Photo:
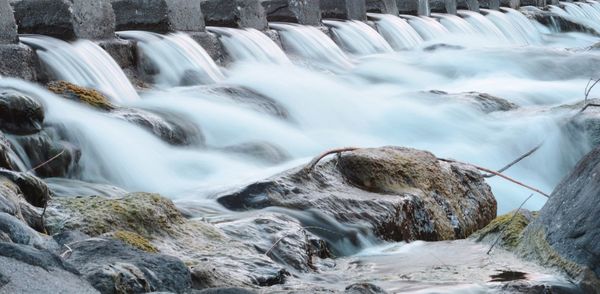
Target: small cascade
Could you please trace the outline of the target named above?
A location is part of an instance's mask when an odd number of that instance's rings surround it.
[[[497,40],[508,42],[509,40],[501,30],[491,21],[487,18],[481,14],[476,12],[463,10],[456,12],[468,22],[472,24],[472,26],[485,36]]]
[[[492,10],[482,9],[482,11],[486,13],[486,17],[494,23],[512,44],[525,45],[530,43],[525,32],[523,32],[512,22],[506,17],[504,13],[498,11]]]
[[[431,15],[438,19],[441,24],[445,27],[452,33],[457,34],[461,34],[470,35],[479,34],[479,32],[468,22],[462,18],[455,15],[447,14],[435,13]]]
[[[394,50],[402,50],[414,48],[423,42],[423,39],[412,26],[409,25],[407,21],[394,15],[382,14],[369,14],[369,17],[375,19],[375,23],[378,31],[387,41]]]
[[[330,27],[332,36],[342,48],[353,54],[360,55],[367,55],[379,53],[392,52],[392,48],[382,36],[377,33],[373,28],[361,21],[345,21],[323,20],[322,22],[329,27]]]
[[[115,103],[139,99],[138,94],[122,70],[109,54],[96,44],[87,40],[80,40],[72,44],[66,42],[61,40],[45,36],[32,35],[20,36],[21,41],[37,50],[37,54],[45,65],[49,68],[56,79],[63,80],[79,85],[87,87],[92,87],[99,90],[110,97]]]
[[[185,85],[191,82],[182,80],[186,79],[193,79],[192,83],[210,84],[224,79],[224,76],[217,65],[203,48],[194,40],[184,33],[177,33],[166,35],[160,35],[155,33],[140,31],[124,31],[116,33],[121,37],[128,39],[133,39],[138,41],[138,47],[158,70],[158,74],[155,81],[158,84],[172,86]]]
[[[450,31],[440,23],[431,17],[423,16],[418,17],[406,15],[402,15],[402,17],[407,18],[409,23],[421,36],[425,40],[431,40],[443,38],[450,34]]]
[[[576,2],[572,4],[574,4],[580,7],[580,8],[584,14],[594,20],[599,20],[600,18],[600,13],[593,5],[593,3],[589,2]]]
[[[349,69],[353,67],[352,63],[346,55],[325,33],[314,27],[283,23],[271,23],[270,28],[280,31],[280,35],[284,48],[294,54],[315,62],[319,62],[334,66],[343,69]]]
[[[207,27],[207,30],[218,35],[219,39],[229,56],[235,61],[243,61],[267,63],[282,64],[289,64],[290,60],[280,47],[276,43],[263,33],[255,29],[238,29],[219,27]]]
[[[581,3],[578,5],[574,3],[566,2],[560,2],[564,9],[558,6],[553,5],[549,5],[549,10],[554,13],[555,13],[568,20],[573,22],[595,30],[600,32],[600,25],[597,21],[600,10],[597,4],[593,5],[588,3]]]
[[[507,18],[509,22],[513,24],[528,40],[531,43],[539,43],[542,38],[542,33],[548,33],[548,30],[544,26],[537,22],[529,19],[524,14],[517,10],[510,8],[500,8],[504,12],[503,16]]]

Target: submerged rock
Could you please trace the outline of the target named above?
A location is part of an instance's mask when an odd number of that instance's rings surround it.
[[[413,149],[394,147],[384,147],[375,149],[361,149],[351,152],[345,153],[336,159],[325,161],[309,173],[302,167],[290,170],[266,180],[252,184],[236,192],[220,195],[218,201],[227,208],[234,210],[260,209],[272,206],[277,206],[299,210],[315,209],[335,218],[340,222],[354,224],[367,223],[380,238],[394,241],[427,240],[431,241],[464,238],[489,223],[496,216],[496,202],[489,187],[478,171],[471,167],[463,164],[440,161],[430,153]]]
[[[0,91],[0,130],[9,133],[21,135],[33,134],[41,130],[43,123],[45,114],[43,105],[37,100],[28,96],[13,90],[4,89]]]
[[[471,104],[481,111],[485,113],[489,113],[499,111],[510,111],[519,108],[518,105],[507,100],[502,98],[485,93],[474,92],[454,93],[448,93],[443,91],[433,90],[428,93],[434,94],[440,97],[440,98],[447,99],[451,101],[457,101]]]
[[[268,142],[249,142],[241,144],[223,147],[222,149],[228,152],[235,153],[255,159],[272,164],[276,164],[284,162],[290,159],[290,155],[281,148],[275,145]]]
[[[291,117],[288,111],[284,106],[279,104],[276,100],[261,94],[251,89],[245,87],[229,86],[210,86],[212,87],[205,89],[210,93],[216,94],[226,99],[230,99],[231,101],[243,104],[255,110],[269,114],[282,119],[289,120]]]
[[[577,281],[582,290],[586,293],[599,293],[600,285],[600,263],[598,257],[600,253],[600,232],[598,196],[600,192],[600,148],[596,148],[582,159],[566,178],[558,185],[536,219],[523,231],[523,239],[517,248],[523,255],[537,259],[544,265],[557,267],[564,271]]]

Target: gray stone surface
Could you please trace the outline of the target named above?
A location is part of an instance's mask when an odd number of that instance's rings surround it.
[[[320,23],[321,17],[320,0],[263,0],[262,4],[267,15],[268,21],[290,22],[318,26]]]
[[[366,0],[321,0],[320,4],[322,16],[323,18],[346,19],[366,20]]]
[[[443,13],[456,14],[457,8],[457,0],[429,0],[430,8],[431,12]]]
[[[81,38],[88,39],[104,39],[114,37],[115,19],[109,0],[22,0],[12,3],[19,33],[27,33],[48,35],[66,40],[72,40]]]
[[[37,68],[38,61],[37,56],[32,49],[24,45],[18,44],[4,44],[0,46],[0,76],[21,78],[26,80],[33,81],[37,80],[38,75],[37,72]]]
[[[528,6],[545,7],[547,3],[547,1],[546,0],[520,0],[520,6]]]
[[[201,45],[206,52],[210,55],[210,57],[218,63],[222,63],[224,58],[223,49],[220,42],[217,37],[213,34],[205,32],[197,32],[189,34],[191,38]]]
[[[426,7],[423,2],[424,1],[429,1],[427,0],[397,0],[397,9],[399,10],[399,14],[418,15],[429,15],[430,11],[425,9]]]
[[[511,8],[516,9],[520,8],[520,0],[500,0],[500,6],[503,7],[507,7]]]
[[[7,44],[14,43],[18,42],[17,31],[16,23],[14,17],[13,12],[8,0],[0,0],[0,44]]]
[[[32,229],[26,224],[22,221],[13,216],[6,213],[0,212],[0,233],[1,233],[8,237],[9,240],[14,243],[26,245],[33,246],[40,248],[43,246],[43,240],[38,236],[37,232]]]
[[[366,3],[367,7],[367,11],[370,12],[389,14],[398,15],[399,10],[397,5],[397,1],[395,0],[367,0]]]
[[[599,293],[600,285],[600,217],[600,206],[598,202],[600,190],[600,148],[596,148],[582,159],[565,179],[558,185],[537,217],[525,230],[523,234],[523,240],[519,246],[519,250],[527,256],[534,257],[544,264],[558,267],[565,271],[579,282],[580,286],[585,293]]]
[[[198,0],[112,0],[112,5],[115,16],[117,30],[141,30],[157,32],[161,33],[179,31],[200,31],[204,30],[204,19],[202,15],[200,1]]]
[[[500,6],[500,0],[479,0],[479,4],[480,8],[487,9],[491,9],[498,10]]]
[[[479,12],[479,4],[478,0],[457,0],[457,9],[465,10],[469,10]]]
[[[260,30],[265,30],[268,26],[266,14],[260,0],[203,0],[202,5],[202,9],[206,25],[215,26],[219,26],[239,28],[254,28]]]

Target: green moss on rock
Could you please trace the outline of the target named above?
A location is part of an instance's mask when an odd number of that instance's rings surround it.
[[[55,81],[50,83],[46,86],[49,90],[68,99],[78,101],[89,105],[93,107],[105,110],[111,110],[116,108],[105,95],[96,90],[89,88],[82,87],[65,81]]]
[[[113,233],[113,237],[122,241],[127,244],[146,252],[157,253],[158,251],[150,242],[150,241],[136,233],[128,231],[119,230]]]
[[[500,216],[495,219],[487,226],[473,234],[472,238],[479,242],[483,241],[494,242],[499,234],[501,235],[501,241],[500,245],[508,249],[515,249],[521,241],[523,232],[526,226],[530,223],[531,219],[526,216],[523,212],[519,211],[520,212],[513,212]]]

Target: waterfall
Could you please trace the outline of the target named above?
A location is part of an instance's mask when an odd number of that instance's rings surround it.
[[[323,20],[322,22],[329,27],[335,40],[347,51],[353,54],[360,55],[366,55],[379,53],[392,52],[392,48],[382,36],[377,33],[373,28],[361,21],[345,21]]]
[[[450,31],[437,21],[430,17],[424,16],[414,17],[416,16],[403,15],[403,17],[408,19],[408,23],[417,31],[424,40],[433,40],[442,38],[447,37]]]
[[[494,23],[502,32],[511,43],[521,45],[527,45],[531,43],[525,31],[524,32],[512,21],[503,13],[499,11],[483,9],[481,10],[487,14],[486,17]]]
[[[182,80],[191,77],[193,81],[205,84],[213,83],[222,80],[224,77],[218,66],[198,43],[184,33],[177,33],[165,35],[161,35],[149,32],[139,31],[124,31],[116,33],[123,38],[138,40],[138,47],[142,52],[144,57],[148,58],[158,70],[158,75],[155,82],[162,85],[175,86],[188,83]]]
[[[272,23],[270,25],[271,28],[279,31],[284,48],[292,53],[312,61],[327,64],[335,67],[339,69],[349,69],[353,67],[352,63],[342,50],[324,33],[315,27],[298,25],[296,24]]]
[[[64,80],[82,86],[95,88],[107,95],[114,102],[121,102],[135,100],[139,98],[138,94],[122,70],[109,54],[93,42],[86,40],[80,40],[72,44],[51,37],[34,35],[27,35],[19,37],[22,42],[36,49],[37,54],[45,65],[49,68],[56,79]]]
[[[371,14],[370,12],[369,17],[374,18],[376,26],[379,32],[395,50],[402,50],[414,48],[423,42],[423,39],[412,26],[409,25],[407,21],[394,15],[382,14]]]
[[[509,40],[505,34],[491,21],[487,18],[479,13],[471,11],[463,10],[456,12],[461,16],[468,22],[472,24],[474,28],[478,30],[480,33],[488,38],[499,40],[502,42],[509,42]]]
[[[455,15],[435,13],[431,15],[438,19],[441,24],[448,29],[451,33],[455,34],[474,35],[479,33],[472,25],[462,18]]]
[[[287,64],[291,62],[288,57],[276,43],[263,33],[255,29],[238,29],[218,27],[207,27],[207,30],[218,35],[221,43],[230,57],[235,61],[263,62],[281,64]]]

